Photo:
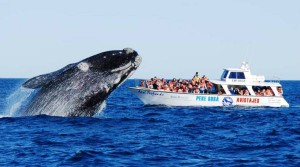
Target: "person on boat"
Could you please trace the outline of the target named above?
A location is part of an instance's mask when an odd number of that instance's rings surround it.
[[[178,88],[177,92],[179,93],[183,93],[183,89],[182,88]]]
[[[279,95],[283,95],[283,91],[282,87],[278,87],[277,90]]]
[[[144,80],[140,80],[139,88],[140,87],[144,87],[145,85],[145,81]]]
[[[192,92],[195,94],[200,94],[200,92],[199,88],[195,87],[194,91]]]
[[[147,83],[147,88],[152,89],[154,89],[154,86],[153,86],[155,82],[154,79],[155,78],[151,78]]]
[[[165,85],[167,83],[165,79],[163,77],[161,80],[162,85]]]
[[[176,77],[175,79],[174,77],[172,81],[173,85],[176,85],[177,83]]]
[[[209,95],[212,91],[212,87],[213,85],[210,81],[206,81],[207,94],[208,93]]]
[[[231,95],[234,95],[235,93],[234,89],[233,88],[232,86],[229,91],[230,91]]]
[[[153,86],[152,81],[147,81],[146,84],[146,88],[153,89]]]
[[[265,96],[266,89],[262,89],[261,94],[261,96]]]
[[[201,80],[201,81],[199,85],[200,93],[204,93],[207,88],[204,80]]]
[[[164,85],[163,89],[164,91],[168,91],[169,93],[170,89],[168,86],[168,85]]]
[[[249,96],[250,94],[248,90],[246,89],[245,88],[244,95],[245,96]]]
[[[234,90],[234,94],[237,95],[239,94],[239,88],[235,88]]]
[[[179,87],[178,89],[178,87],[174,87],[172,91],[173,92],[178,92]]]
[[[273,96],[273,94],[271,90],[272,89],[267,89],[265,92],[265,96]]]
[[[258,89],[255,93],[256,96],[262,96],[261,93],[260,89]]]
[[[190,82],[188,85],[188,93],[193,93],[194,92],[193,87],[193,86]]]
[[[184,93],[188,93],[189,91],[188,87],[184,84],[182,88]]]
[[[201,79],[204,79],[202,80],[207,81],[209,79],[205,76],[207,75],[203,75]]]
[[[168,84],[167,84],[170,89],[173,89],[173,85],[174,86],[172,81],[168,81]]]
[[[157,81],[156,83],[155,81],[152,85],[153,89],[158,89]]]
[[[163,85],[162,81],[156,77],[154,77],[154,81],[153,88],[154,89],[160,90],[161,89]],[[160,89],[158,88],[159,86],[160,88]]]
[[[145,86],[146,88],[145,80],[141,80],[140,83],[140,85],[139,86],[144,88]]]
[[[192,80],[191,82],[192,86],[195,86],[196,85],[196,81]]]
[[[159,90],[163,89],[161,85],[157,85],[156,90]]]
[[[197,83],[198,82],[200,81],[200,78],[197,71],[192,80]]]

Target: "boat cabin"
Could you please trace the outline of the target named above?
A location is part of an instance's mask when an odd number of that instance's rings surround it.
[[[280,84],[275,82],[265,82],[265,78],[264,76],[252,75],[248,64],[244,62],[243,61],[241,68],[228,68],[224,69],[223,73],[221,76],[220,80],[211,80],[215,87],[217,92],[220,94],[233,95],[244,95],[259,96],[263,96],[267,94],[267,96],[282,96],[282,89]],[[243,92],[240,91],[243,90]]]

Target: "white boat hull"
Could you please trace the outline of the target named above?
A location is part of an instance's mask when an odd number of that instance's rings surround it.
[[[205,94],[200,94],[180,93],[161,91],[143,88],[135,87],[128,88],[146,105],[156,105],[179,106],[207,106],[211,107],[216,106],[236,106],[267,107],[289,107],[289,105],[285,99],[281,96],[251,96],[229,95]]]

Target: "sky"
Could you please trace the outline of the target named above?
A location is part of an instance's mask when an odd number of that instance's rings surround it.
[[[279,78],[283,80],[300,80],[299,68],[300,60],[300,0],[294,0],[163,0],[142,1],[138,0],[111,0],[107,1],[99,0],[53,0],[49,1],[31,0],[0,0],[0,78],[29,78],[57,70],[68,64],[77,62],[100,52],[111,50],[117,50],[129,47],[134,49],[143,57],[143,61],[139,68],[131,78],[150,78],[156,76],[162,78],[181,78],[190,79],[197,71],[201,75],[205,74],[211,79],[218,79],[222,73],[223,68],[232,67],[240,67],[242,61],[249,62],[252,74],[265,75],[266,79]]]

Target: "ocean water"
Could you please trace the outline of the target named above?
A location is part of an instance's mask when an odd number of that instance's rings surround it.
[[[128,80],[123,85],[113,92],[107,101],[107,107],[95,118],[74,118],[42,116],[22,117],[14,117],[7,114],[22,106],[26,98],[32,93],[19,87],[25,79],[0,79],[0,113],[8,115],[0,119],[0,166],[300,166],[300,81],[282,81],[285,96],[290,105],[289,108],[214,107],[216,108],[202,107],[179,107],[145,106],[126,88],[135,84],[135,80]]]

